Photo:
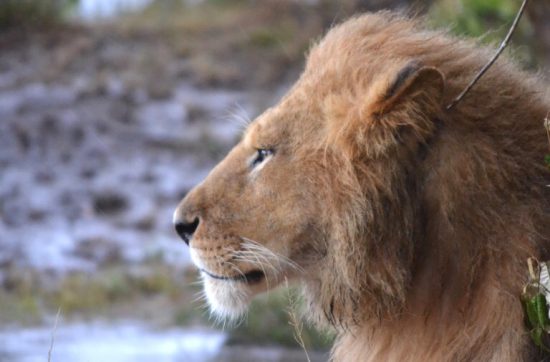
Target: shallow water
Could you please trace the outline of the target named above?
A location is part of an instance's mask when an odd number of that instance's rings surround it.
[[[160,362],[177,361],[196,362],[211,361],[220,351],[225,341],[226,337],[223,333],[206,330],[191,330],[177,329],[157,330],[135,322],[125,322],[118,324],[95,323],[91,324],[76,324],[58,327],[55,331],[54,343],[51,355],[51,360],[57,362],[111,361],[124,362]],[[30,329],[10,329],[0,330],[0,361],[21,362],[41,362],[46,361],[50,347],[53,327],[39,327]]]
[[[127,12],[140,10],[149,4],[152,0],[79,0],[76,12],[76,16],[86,20],[92,20],[100,18],[108,18]]]
[[[55,330],[50,361],[57,362],[226,362],[300,362],[309,360],[313,362],[327,362],[328,352],[310,351],[306,354],[305,350],[260,346],[225,346],[226,336],[223,332],[204,329],[183,329],[179,328],[163,329],[155,329],[139,322],[128,321],[116,323],[102,323],[96,322],[88,324],[82,323],[66,325],[60,324]],[[0,330],[0,362],[47,362],[52,340],[53,326],[31,328],[12,328]]]

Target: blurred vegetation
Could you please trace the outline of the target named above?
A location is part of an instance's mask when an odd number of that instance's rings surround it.
[[[192,5],[180,0],[154,0],[141,11],[124,13],[109,25],[104,22],[96,27],[89,26],[90,32],[101,37],[109,36],[112,40],[120,36],[122,41],[131,38],[150,39],[169,48],[169,57],[185,59],[190,66],[195,83],[200,86],[225,86],[235,88],[258,86],[264,87],[296,78],[302,66],[305,54],[312,43],[321,37],[325,30],[333,24],[354,14],[359,10],[369,9],[364,0],[327,1],[309,2],[285,0],[205,0]],[[520,0],[440,0],[424,2],[431,5],[427,14],[428,21],[435,27],[447,27],[454,33],[464,36],[480,37],[483,42],[497,43],[503,38],[520,5]],[[0,4],[0,29],[55,25],[68,19],[67,15],[73,10],[79,0],[3,0]],[[526,13],[515,34],[510,48],[521,48],[514,55],[529,67],[548,64],[549,60],[541,58],[542,37],[535,35],[530,16]],[[388,6],[411,6],[418,10],[420,1],[414,0],[372,0],[373,8]],[[155,91],[161,95],[170,93],[171,81],[160,82],[145,82],[160,89]],[[162,67],[167,67],[166,62],[158,60],[160,54],[155,54],[155,61]],[[152,73],[162,74],[155,69]]]
[[[0,309],[3,313],[0,313],[0,325],[7,324],[34,325],[42,321],[42,312],[40,308],[38,299],[33,294],[17,295],[0,290]]]
[[[433,5],[430,16],[437,25],[444,26],[451,24],[451,30],[460,35],[465,35],[477,37],[486,35],[491,39],[502,39],[501,35],[506,33],[510,24],[517,12],[521,2],[516,0],[440,0]]]
[[[356,0],[334,1],[321,1],[309,4],[300,1],[280,0],[251,1],[241,0],[207,0],[195,6],[187,6],[176,0],[156,0],[142,12],[128,16],[118,25],[128,33],[142,32],[146,29],[168,38],[180,54],[189,58],[200,79],[199,84],[208,86],[223,85],[235,86],[264,85],[295,77],[302,65],[305,54],[312,43],[321,37],[328,27],[354,14],[360,9],[365,9],[367,1]],[[414,9],[427,9],[427,19],[434,27],[445,28],[460,36],[480,38],[482,42],[497,44],[503,39],[521,4],[520,0],[450,0],[426,1],[431,7],[421,6],[416,0],[381,0],[372,2],[374,8],[389,6],[410,6]],[[545,41],[535,35],[532,19],[525,13],[508,49],[521,49],[512,54],[527,67],[544,66],[550,60],[542,59],[535,49]]]
[[[518,0],[439,0],[432,6],[428,15],[433,26],[437,28],[449,28],[455,35],[478,38],[483,42],[498,45],[504,38],[517,13],[522,1]],[[534,51],[535,41],[532,27],[528,18],[525,14],[514,33],[513,42],[509,44],[509,48],[521,48],[521,52],[515,52],[514,56],[527,66],[532,67],[538,64]]]
[[[65,319],[99,316],[117,318],[152,318],[160,324],[173,325],[177,315],[183,313],[179,306],[185,306],[189,313],[200,305],[191,303],[200,288],[192,283],[197,279],[196,270],[176,271],[159,262],[153,262],[147,265],[133,267],[113,264],[92,273],[78,272],[70,273],[60,278],[42,275],[38,272],[14,267],[5,271],[5,276],[0,289],[0,310],[9,312],[0,314],[0,324],[16,322],[26,324],[40,322],[43,316],[50,315],[60,308]],[[201,321],[201,316],[187,319],[185,324],[190,325]],[[172,306],[155,315],[158,308],[166,308],[167,305]],[[157,315],[163,315],[162,321],[157,319]]]
[[[79,272],[70,273],[59,280],[55,277],[50,280],[39,273],[14,267],[7,271],[0,292],[0,325],[10,324],[33,325],[43,322],[45,317],[54,315],[60,307],[63,320],[75,320],[101,317],[112,320],[135,318],[148,321],[159,326],[212,326],[214,323],[208,311],[204,300],[198,298],[203,287],[197,282],[198,276],[194,268],[181,272],[176,271],[164,265],[161,260],[152,260],[148,265],[135,267],[113,264],[91,273]],[[237,327],[225,329],[229,335],[229,344],[270,345],[279,345],[295,348],[300,348],[296,339],[298,333],[308,350],[328,349],[334,340],[332,335],[318,332],[309,326],[300,324],[300,301],[295,297],[296,291],[286,288],[280,288],[254,300],[246,316]],[[297,327],[291,324],[298,323]]]
[[[334,335],[320,333],[310,326],[301,324],[300,312],[301,304],[296,297],[296,291],[288,288],[280,288],[254,300],[241,324],[232,331],[228,344],[235,344],[267,345],[276,344],[295,348],[300,346],[297,340],[299,335],[306,349],[329,349],[333,342]]]
[[[229,86],[235,88],[258,85],[263,86],[284,80],[287,75],[296,73],[312,40],[319,37],[323,31],[322,17],[312,9],[297,2],[271,0],[258,2],[239,0],[208,0],[193,6],[186,5],[180,1],[157,1],[153,2],[141,12],[127,15],[119,21],[117,26],[121,33],[130,36],[137,34],[154,34],[161,37],[167,42],[177,55],[187,58],[191,65],[197,86]]]
[[[46,28],[58,25],[63,22],[66,17],[71,10],[79,2],[77,0],[3,0],[0,3],[0,30],[12,28],[17,28],[18,30],[30,28]]]

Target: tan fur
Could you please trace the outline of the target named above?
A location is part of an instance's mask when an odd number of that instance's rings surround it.
[[[526,260],[530,255],[546,261],[550,242],[550,174],[542,162],[547,146],[542,122],[550,106],[548,96],[534,78],[505,60],[499,60],[455,108],[448,112],[444,109],[491,56],[493,50],[434,31],[425,30],[418,22],[388,13],[362,15],[334,28],[311,50],[303,75],[278,105],[264,113],[250,125],[243,139],[203,182],[182,201],[175,214],[175,220],[201,220],[190,245],[198,266],[219,275],[230,276],[263,268],[267,278],[259,283],[205,279],[209,302],[220,314],[240,313],[253,295],[276,286],[287,277],[303,286],[308,317],[319,325],[335,327],[338,337],[332,354],[335,361],[531,361],[538,357],[524,326],[519,294],[526,279]],[[256,170],[247,164],[259,148],[276,150],[274,155]],[[244,240],[252,240],[275,255],[266,252],[238,254],[246,247]]]

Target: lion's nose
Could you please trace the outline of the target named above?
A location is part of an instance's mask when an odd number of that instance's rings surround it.
[[[175,229],[178,234],[188,246],[189,242],[192,237],[194,233],[198,227],[200,221],[198,217],[196,217],[191,223],[183,221],[180,220],[175,222]]]

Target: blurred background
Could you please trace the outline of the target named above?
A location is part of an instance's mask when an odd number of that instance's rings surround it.
[[[430,27],[445,27],[457,35],[478,37],[482,43],[497,43],[503,38],[519,6],[519,0],[350,0],[344,1],[302,0],[0,0],[0,361],[300,361],[325,361],[333,336],[316,332],[296,320],[300,313],[299,300],[292,290],[275,291],[253,303],[247,319],[234,328],[214,322],[198,295],[197,275],[189,260],[187,248],[174,234],[170,216],[179,201],[238,140],[244,125],[280,98],[300,73],[307,48],[332,25],[358,12],[385,9],[408,9],[411,13],[425,15]],[[550,60],[550,0],[531,2],[508,51],[522,66],[548,77]]]

